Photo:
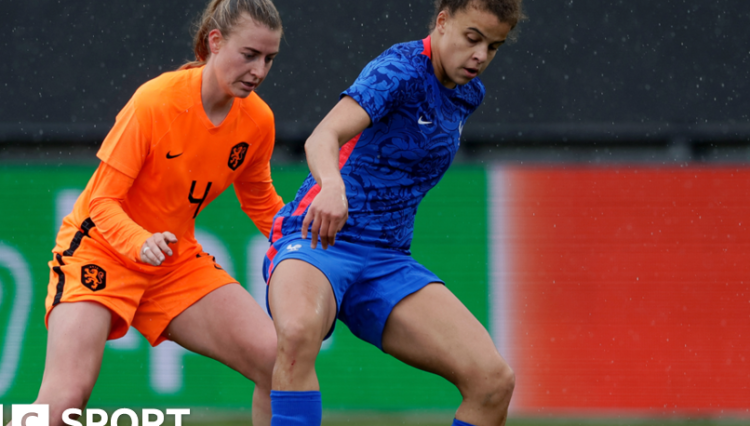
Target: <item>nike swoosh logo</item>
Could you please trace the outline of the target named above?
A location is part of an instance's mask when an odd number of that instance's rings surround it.
[[[170,152],[168,152],[166,156],[167,159],[172,159],[180,156],[184,153],[182,153],[175,155],[170,155]]]
[[[422,125],[426,125],[433,124],[431,121],[427,121],[422,117],[424,116],[420,116],[418,120],[418,124]]]

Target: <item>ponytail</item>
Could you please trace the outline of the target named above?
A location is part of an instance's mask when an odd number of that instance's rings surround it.
[[[246,14],[257,23],[263,24],[272,30],[282,29],[282,23],[278,12],[271,0],[211,0],[195,27],[195,34],[193,43],[194,47],[195,60],[187,63],[180,67],[181,70],[199,67],[205,65],[210,55],[208,44],[208,35],[213,29],[218,29],[224,37],[228,37],[233,28],[242,16]]]

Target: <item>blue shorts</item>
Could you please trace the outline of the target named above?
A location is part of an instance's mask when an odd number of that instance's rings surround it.
[[[320,270],[328,279],[334,293],[337,305],[337,318],[346,324],[354,335],[382,349],[382,336],[386,321],[392,310],[402,299],[432,283],[444,283],[438,277],[416,261],[409,255],[399,251],[362,245],[339,240],[325,251],[319,243],[316,249],[311,249],[311,239],[302,239],[300,232],[280,238],[272,246],[264,260],[263,274],[267,283],[275,268],[285,259],[296,259],[304,261]],[[330,337],[335,327],[335,321],[326,337]],[[266,296],[266,307],[271,315],[270,308]]]

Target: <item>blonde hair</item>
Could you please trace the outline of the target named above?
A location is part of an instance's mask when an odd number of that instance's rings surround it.
[[[195,27],[194,46],[195,60],[185,64],[179,69],[186,69],[199,67],[205,65],[210,55],[208,44],[208,35],[213,29],[218,29],[224,37],[228,37],[234,27],[242,16],[246,14],[257,23],[262,24],[272,30],[282,30],[282,24],[280,16],[271,0],[211,0]]]

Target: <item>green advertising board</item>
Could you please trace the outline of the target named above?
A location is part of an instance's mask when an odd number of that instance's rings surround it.
[[[0,277],[0,349],[0,404],[31,403],[35,398],[43,373],[47,334],[44,325],[44,303],[49,275],[48,266],[57,228],[93,172],[93,167],[0,165]],[[107,343],[101,375],[88,406],[97,408],[182,406],[249,411],[253,383],[219,363],[187,351],[168,341],[154,349],[133,329],[126,337]],[[484,324],[488,325],[487,182],[485,168],[460,166],[453,168],[423,202],[418,214],[412,251],[414,257],[436,273]],[[409,367],[354,337],[343,324],[338,324],[333,337],[324,344],[317,365],[326,410],[409,410],[454,409],[460,402],[460,394],[444,379]],[[203,211],[196,221],[197,238],[210,253],[264,305],[264,285],[260,270],[263,254],[269,245],[240,209],[232,190],[226,192]],[[290,200],[307,173],[305,166],[277,166],[273,171],[275,185],[285,200]],[[253,334],[252,325],[248,325],[248,333]]]

